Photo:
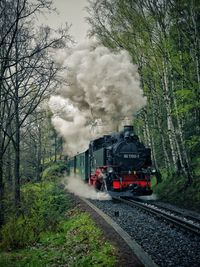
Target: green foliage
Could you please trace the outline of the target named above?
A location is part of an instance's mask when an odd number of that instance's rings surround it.
[[[17,218],[15,217],[10,218],[9,220],[6,224],[2,229],[1,236],[2,234],[2,242],[1,246],[7,249],[14,248],[18,247],[18,248],[27,246],[37,241],[39,237],[37,232],[37,225],[32,219],[27,217],[28,216],[21,216]]]
[[[95,34],[101,43],[113,50],[123,49],[127,51],[132,59],[138,66],[138,71],[140,75],[141,84],[144,94],[147,98],[147,106],[138,112],[137,117],[134,121],[136,131],[142,141],[147,145],[151,145],[155,166],[160,169],[165,169],[166,178],[170,183],[172,174],[177,169],[176,165],[179,161],[186,165],[186,160],[190,164],[186,168],[199,176],[199,164],[196,160],[200,155],[200,142],[199,138],[200,128],[200,107],[199,84],[199,59],[198,55],[199,33],[199,2],[197,1],[159,1],[159,9],[156,1],[116,1],[112,0],[102,1],[90,1],[89,10],[89,21],[91,28],[91,34]],[[183,187],[186,179],[182,177]],[[166,185],[163,190],[168,190]]]
[[[96,226],[88,214],[84,213],[80,213],[76,208],[67,214],[71,216],[68,220],[62,221],[57,232],[45,232],[40,235],[40,241],[33,246],[26,249],[11,253],[2,253],[0,257],[0,266],[24,267],[26,266],[36,267],[50,266],[48,267],[71,266],[77,266],[84,267],[91,266],[108,267],[116,266],[116,257],[114,248],[102,238],[102,232]]]
[[[159,184],[154,187],[154,191],[158,197],[162,200],[173,204],[177,204],[178,206],[191,209],[191,208],[195,210],[200,211],[199,202],[200,204],[200,183],[198,178],[194,179],[193,183],[189,186],[185,186],[187,182],[186,178],[182,176],[178,176],[174,174],[174,176],[163,179],[162,183]]]
[[[193,135],[187,142],[187,144],[191,152],[191,154],[195,154],[199,152],[200,150],[200,136]]]
[[[115,266],[116,261],[115,250],[110,244],[103,239],[102,235],[102,231],[98,229],[88,214],[82,213],[76,208],[74,208],[73,202],[70,197],[66,193],[61,186],[58,186],[51,182],[43,182],[34,184],[30,183],[22,186],[21,216],[13,216],[8,219],[1,232],[0,253],[0,266],[24,267],[28,266],[33,267],[41,267],[48,266],[52,267],[67,266],[100,266]]]
[[[68,168],[66,162],[61,161],[59,162],[51,163],[49,167],[48,165],[47,168],[43,171],[42,176],[42,180],[53,181],[54,181],[59,177],[61,177],[64,173],[68,171]]]
[[[197,156],[193,158],[192,163],[192,164],[194,171],[196,177],[200,177],[200,156]]]
[[[87,213],[80,213],[73,216],[67,221],[62,223],[60,227],[61,233],[65,233],[65,243],[66,253],[68,250],[68,255],[70,255],[69,266],[114,266],[115,260],[113,247],[107,242],[102,238],[102,230],[98,229],[90,217]],[[45,238],[41,241],[46,242]]]
[[[22,192],[21,211],[22,215],[19,217],[15,216],[8,219],[7,223],[3,226],[2,231],[2,241],[1,247],[10,248],[24,247],[28,244],[33,243],[38,240],[41,232],[51,230],[53,231],[56,230],[60,220],[64,217],[64,212],[71,207],[71,202],[62,188],[57,186],[52,183],[44,183],[32,184],[30,183],[22,187]]]
[[[193,110],[198,107],[199,104],[197,99],[196,96],[195,91],[190,89],[180,89],[182,90],[177,90],[176,93],[177,100],[178,106],[178,113],[183,116],[189,112]]]

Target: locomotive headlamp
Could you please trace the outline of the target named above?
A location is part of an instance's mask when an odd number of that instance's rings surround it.
[[[108,167],[107,171],[109,172],[107,173],[113,173],[114,171],[115,170],[111,167]]]

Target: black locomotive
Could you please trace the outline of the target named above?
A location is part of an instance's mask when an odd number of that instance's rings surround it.
[[[134,134],[133,126],[124,126],[124,130],[118,133],[114,133],[110,135],[106,135],[90,142],[89,147],[86,151],[73,157],[69,162],[70,168],[70,172],[80,175],[83,179],[98,190],[105,190],[111,192],[128,192],[132,194],[143,195],[148,195],[152,194],[150,178],[151,172],[151,153],[150,149],[145,147],[139,140],[138,136]]]

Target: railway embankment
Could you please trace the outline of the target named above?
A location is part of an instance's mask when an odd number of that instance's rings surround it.
[[[116,249],[103,235],[101,229],[97,227],[94,221],[88,213],[80,209],[79,204],[75,202],[73,198],[55,181],[57,171],[60,170],[61,166],[54,166],[44,173],[45,178],[42,182],[25,184],[22,188],[21,214],[16,217],[14,213],[7,211],[6,222],[0,232],[0,267],[10,266],[14,267],[31,266],[43,267],[46,266],[53,267],[68,266],[116,266],[118,259]]]
[[[200,183],[199,178],[194,178],[192,183],[188,185],[186,180],[184,177],[180,176],[172,176],[171,178],[169,177],[163,177],[162,183],[153,186],[153,190],[154,192],[157,196],[160,201],[172,204],[178,206],[178,207],[196,211],[200,213]]]
[[[68,266],[116,266],[117,258],[117,253],[115,248],[103,235],[101,229],[97,227],[88,212],[82,211],[66,192],[52,184],[42,184],[34,185],[30,184],[28,189],[26,185],[26,194],[31,197],[32,204],[27,200],[26,212],[31,213],[20,217],[10,219],[7,224],[3,227],[1,232],[0,255],[0,267],[10,266],[14,267],[31,266],[43,267],[46,266],[53,267]],[[35,198],[35,192],[37,195],[37,201]],[[27,208],[30,204],[30,209]]]

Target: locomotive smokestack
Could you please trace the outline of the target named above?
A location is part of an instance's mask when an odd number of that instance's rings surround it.
[[[125,126],[124,127],[124,133],[129,132],[129,133],[133,133],[134,131],[134,129],[132,125],[127,125]]]

